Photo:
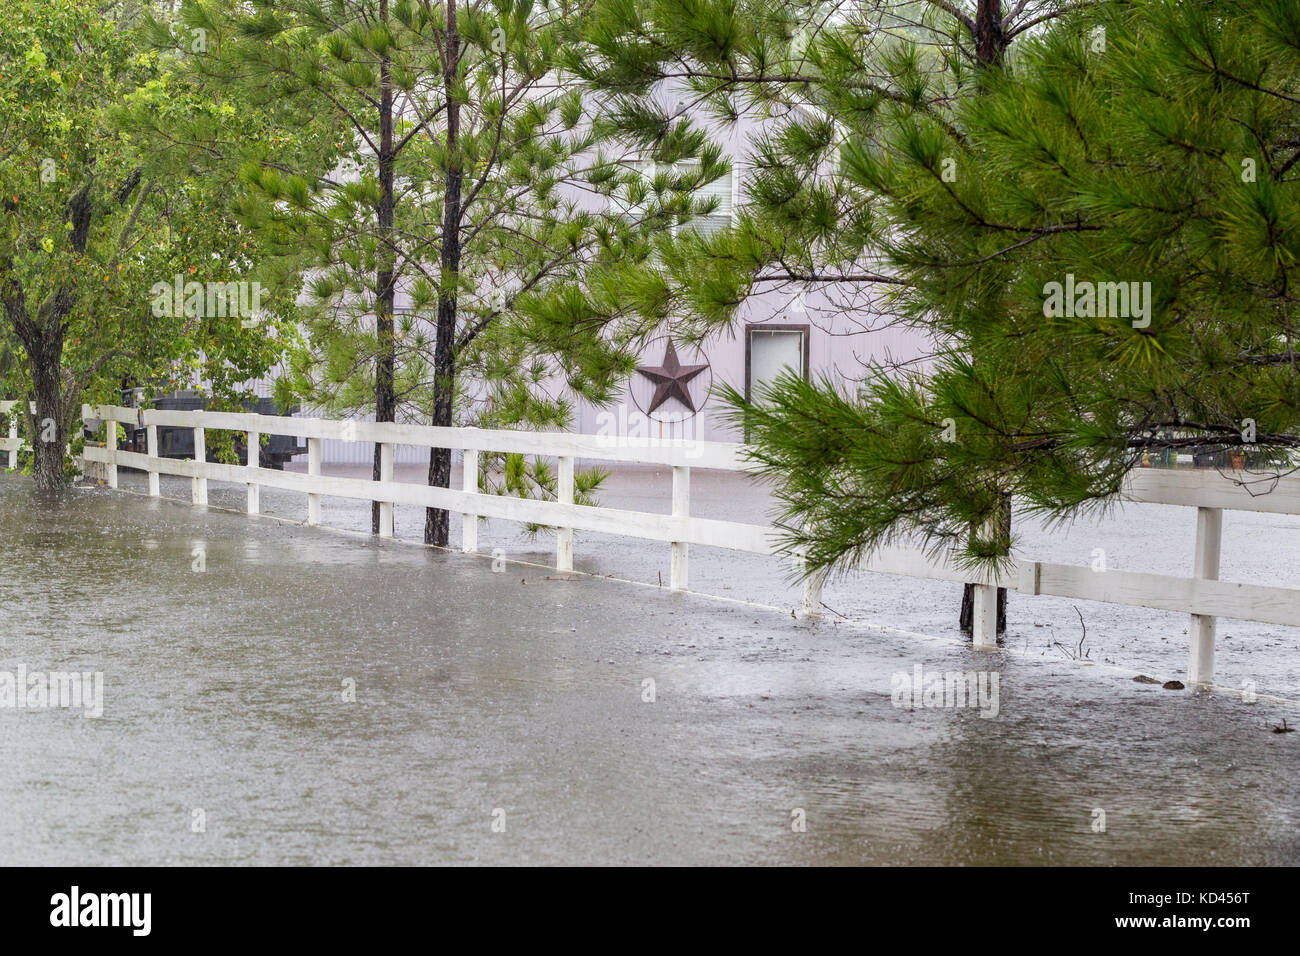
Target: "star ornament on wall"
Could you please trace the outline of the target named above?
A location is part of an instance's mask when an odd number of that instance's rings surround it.
[[[637,368],[637,372],[655,383],[655,391],[646,414],[651,414],[671,398],[676,398],[694,414],[697,410],[686,384],[709,368],[707,364],[693,365],[681,365],[673,341],[668,339],[665,354],[660,366],[646,366]]]

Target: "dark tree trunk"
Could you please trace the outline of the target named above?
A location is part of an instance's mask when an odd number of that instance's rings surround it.
[[[26,414],[28,441],[33,453],[33,479],[38,490],[47,492],[62,489],[67,483],[64,466],[67,431],[64,411],[65,403],[61,379],[61,363],[63,336],[61,323],[56,320],[46,327],[36,330],[38,334],[30,338],[24,337],[23,342],[29,358],[29,366],[33,387],[32,400],[35,405],[35,414]]]
[[[452,382],[454,378],[453,359],[449,353],[443,357],[442,339],[444,324],[440,302],[438,328],[439,342],[435,354],[435,398],[431,425],[449,427],[452,423]],[[432,487],[450,488],[451,474],[451,452],[449,448],[430,448],[430,455],[427,484]],[[426,543],[442,547],[449,546],[449,513],[444,509],[427,508],[424,537]]]
[[[1001,0],[979,0],[974,21],[974,37],[977,64],[982,67],[992,67],[999,64],[1008,41],[1005,34],[1003,9]],[[964,585],[959,618],[959,627],[966,636],[973,636],[973,611],[974,585],[968,583]],[[997,634],[1004,634],[1006,629],[1006,613],[1007,593],[1005,587],[997,590]],[[1010,503],[1009,498],[1004,501],[1002,517],[1005,533],[1010,534]]]
[[[377,211],[377,222],[381,241],[380,264],[376,274],[376,329],[378,349],[376,361],[375,392],[376,422],[391,422],[395,420],[396,404],[394,381],[395,358],[394,317],[395,298],[394,261],[392,250],[384,244],[394,224],[394,177],[395,157],[393,127],[394,109],[389,57],[383,56],[380,62],[380,140],[377,160],[380,197]],[[372,479],[380,480],[381,464],[381,448],[377,443],[374,448]],[[372,502],[372,534],[379,534],[379,502]],[[388,0],[380,0],[380,20],[388,22]]]
[[[977,63],[981,66],[992,66],[999,63],[1007,44],[1001,0],[979,0],[974,22],[974,36]]]
[[[58,491],[67,485],[63,466],[70,411],[79,400],[79,389],[73,384],[64,389],[62,359],[66,322],[76,303],[74,292],[66,286],[58,287],[40,306],[34,319],[29,311],[26,290],[12,272],[12,260],[0,260],[0,297],[7,320],[26,352],[32,387],[30,399],[36,410],[23,409],[22,415],[33,454],[33,477],[38,491]],[[92,174],[68,200],[66,221],[70,224],[69,245],[74,254],[84,254],[88,246],[92,209],[91,195],[94,179]]]
[[[968,636],[973,636],[973,607],[974,585],[968,583],[964,585],[960,614],[960,627],[963,633]],[[1002,635],[1006,630],[1007,589],[999,588],[997,592],[997,634]]]
[[[963,593],[959,619],[960,630],[967,636],[973,636],[973,612],[974,584],[966,583],[963,588]],[[1006,632],[1007,589],[997,588],[997,621],[996,634],[1001,635]],[[999,521],[1002,527],[1002,532],[1009,541],[1011,528],[1011,500],[1009,495],[1003,495]]]
[[[457,320],[457,280],[461,261],[460,230],[462,199],[462,170],[459,149],[460,103],[455,99],[456,67],[460,51],[455,4],[446,4],[446,43],[444,53],[444,88],[447,98],[447,146],[448,160],[443,213],[441,259],[442,282],[439,290],[434,363],[434,403],[431,425],[450,427],[453,423],[453,405],[455,385],[455,340]],[[426,508],[424,543],[445,547],[449,544],[449,515],[444,509]],[[446,448],[431,448],[427,484],[434,487],[450,488],[451,470],[451,451]]]

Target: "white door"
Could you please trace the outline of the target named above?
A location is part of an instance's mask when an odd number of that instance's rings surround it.
[[[755,399],[761,386],[773,381],[789,369],[799,376],[805,375],[804,360],[806,330],[767,330],[759,327],[749,329],[749,371],[748,394]]]

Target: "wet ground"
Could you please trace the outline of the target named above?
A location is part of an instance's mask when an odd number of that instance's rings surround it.
[[[691,584],[730,601],[593,577],[564,578],[547,569],[462,555],[220,511],[243,505],[242,487],[211,485],[212,509],[138,496],[140,476],[124,474],[122,492],[83,488],[56,502],[37,502],[23,478],[0,475],[0,669],[103,671],[104,715],[94,720],[63,709],[0,710],[0,864],[433,863],[1295,864],[1300,861],[1300,735],[1271,732],[1283,719],[1300,724],[1294,704],[1134,683],[1133,675],[1182,676],[1187,621],[1162,613],[1084,604],[1090,667],[1071,660],[1052,641],[1074,647],[1081,629],[1069,602],[1014,597],[1007,649],[974,652],[951,629],[955,588],[885,576],[857,576],[827,587],[826,603],[847,616],[914,632],[790,618],[798,593],[771,560],[694,549]],[[1106,547],[1110,566],[1183,572],[1191,562],[1191,512],[1146,506],[1096,526],[1051,536],[1024,528],[1027,553],[1087,564],[1092,547]],[[1221,621],[1220,671],[1228,688],[1255,677],[1260,694],[1300,697],[1295,630]],[[1300,541],[1295,519],[1232,514],[1225,521],[1224,576],[1293,584]],[[974,707],[896,706],[895,689],[918,668],[997,676],[996,714]],[[651,583],[667,573],[667,547],[579,535],[578,568]],[[702,472],[693,482],[695,514],[759,520],[764,495]],[[611,478],[605,501],[642,510],[666,509],[667,475],[634,470]],[[481,547],[544,563],[551,544],[497,522],[480,532]],[[369,524],[365,505],[326,499],[325,523],[361,530]],[[264,509],[300,521],[304,496],[263,490]],[[397,534],[417,539],[422,514],[398,508]],[[164,480],[164,494],[187,496],[188,482]]]
[[[1040,596],[1010,595],[1008,645],[1026,655],[1062,659],[1074,657],[1168,680],[1186,678],[1189,616],[1156,610]],[[1132,504],[1099,517],[1064,527],[1047,527],[1017,514],[1014,529],[1017,551],[1025,558],[1088,566],[1103,552],[1108,568],[1190,576],[1195,535],[1194,508]],[[899,576],[853,574],[828,582],[823,597],[827,622],[850,621],[956,639],[960,586]],[[1222,619],[1217,628],[1217,683],[1223,691],[1254,691],[1300,701],[1300,620],[1295,628]],[[1223,521],[1222,579],[1279,586],[1300,586],[1300,517],[1228,511]],[[792,579],[789,567],[774,559],[719,549],[692,547],[690,557],[690,588],[713,596],[773,606],[787,613],[801,605],[801,587]],[[655,585],[669,580],[669,545],[579,531],[575,544],[575,567],[581,571]],[[762,487],[738,474],[698,470],[692,473],[692,515],[761,524],[771,520],[772,502]],[[602,504],[632,510],[667,513],[670,509],[671,477],[669,469],[626,467],[612,471],[599,494]],[[543,534],[531,540],[510,522],[480,522],[479,547],[484,554],[499,548],[509,559],[554,566],[554,537]],[[369,533],[369,503],[328,498],[324,500],[324,524]],[[263,491],[263,510],[299,523],[306,517],[305,495]],[[423,539],[423,509],[399,506],[395,511],[396,536],[416,541]],[[213,501],[243,511],[244,488],[213,485]],[[398,480],[423,481],[420,468],[397,468]],[[189,480],[176,480],[169,493],[189,499]],[[333,472],[366,478],[369,469],[343,467]],[[452,514],[452,542],[460,543],[460,517]],[[125,484],[144,490],[143,480],[124,477]]]

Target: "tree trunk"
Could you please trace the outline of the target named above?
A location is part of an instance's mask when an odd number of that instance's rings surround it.
[[[452,426],[453,416],[454,359],[449,348],[444,350],[442,346],[444,335],[443,303],[439,303],[438,342],[435,352],[434,408],[431,423],[436,426]],[[430,449],[428,476],[428,486],[450,488],[451,470],[451,449],[435,447]],[[424,537],[426,543],[444,547],[449,545],[449,516],[446,510],[427,507]],[[454,329],[454,305],[450,324]]]
[[[973,636],[973,610],[974,584],[966,583],[963,588],[963,593],[958,625],[964,635]],[[1007,589],[999,587],[997,591],[997,622],[996,633],[1001,636],[1006,630]],[[1003,532],[1009,541],[1011,526],[1011,496],[1003,494],[999,518]]]
[[[460,228],[462,197],[462,170],[458,144],[460,120],[459,102],[454,98],[460,46],[458,36],[455,4],[447,4],[443,78],[447,104],[446,140],[448,159],[442,228],[441,281],[439,291],[434,362],[434,402],[431,425],[448,427],[452,425],[455,382],[455,340],[457,320],[457,285],[461,259]],[[444,547],[449,545],[449,515],[444,509],[426,508],[424,543]],[[434,487],[450,488],[451,468],[451,453],[449,448],[431,448],[427,484]]]
[[[992,67],[999,64],[1008,41],[1005,34],[1002,5],[1001,0],[978,0],[974,23],[974,37],[977,64],[981,67]],[[973,607],[974,585],[968,583],[964,585],[958,625],[964,635],[973,636]],[[997,590],[997,634],[1004,634],[1006,629],[1006,613],[1007,593],[1005,587]],[[1004,530],[1010,536],[1010,502],[1008,498],[1004,503],[1002,515]]]
[[[38,491],[57,491],[67,484],[63,466],[68,424],[66,411],[70,397],[64,394],[62,378],[62,356],[65,332],[63,322],[72,310],[75,300],[69,289],[61,288],[42,304],[34,320],[29,313],[26,294],[18,280],[8,277],[0,287],[0,294],[6,317],[26,353],[28,369],[32,386],[28,401],[36,405],[34,414],[27,406],[21,409],[20,421],[24,421],[28,444],[33,453],[33,475]],[[71,205],[74,227],[74,240],[84,241],[88,219],[88,186],[77,193]],[[9,272],[7,261],[0,264]]]
[[[66,320],[71,315],[76,302],[74,290],[62,285],[40,304],[34,319],[29,312],[27,294],[19,280],[12,275],[13,262],[6,257],[0,261],[0,298],[6,318],[26,352],[32,387],[30,400],[35,406],[35,414],[28,407],[22,410],[33,455],[33,477],[39,491],[58,491],[68,484],[63,465],[71,410],[80,399],[80,385],[69,384],[67,395],[64,390],[62,362]],[[86,180],[69,199],[66,209],[70,248],[77,256],[84,255],[88,245],[93,208],[91,197],[94,175],[89,173]],[[139,177],[131,177],[132,189]],[[124,203],[128,190],[121,193]]]
[[[394,257],[391,249],[384,242],[394,223],[394,174],[395,158],[393,128],[394,111],[390,59],[385,55],[380,62],[380,141],[377,161],[380,196],[376,212],[381,242],[376,280],[376,331],[378,348],[375,382],[375,417],[377,422],[395,422],[396,403],[394,383],[395,357],[394,319],[395,295]],[[381,475],[381,445],[375,444],[371,478],[377,482]],[[372,534],[379,534],[380,503],[372,502]],[[388,0],[380,0],[380,20],[386,23],[388,19]]]
[[[28,441],[33,453],[33,477],[37,490],[45,492],[58,491],[68,484],[64,469],[65,447],[67,443],[67,424],[64,413],[65,404],[60,374],[63,339],[61,323],[57,320],[37,330],[38,334],[23,343],[28,354],[29,370],[33,386],[32,399],[36,413],[23,416],[27,423]]]
[[[981,66],[992,66],[999,63],[1007,44],[1001,0],[979,0],[974,22],[974,36],[977,63]]]

